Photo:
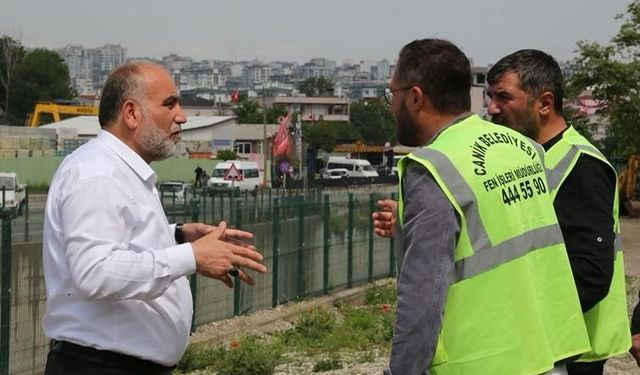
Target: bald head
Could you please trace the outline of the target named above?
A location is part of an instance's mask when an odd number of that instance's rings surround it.
[[[163,67],[157,64],[147,61],[134,61],[118,66],[110,75],[106,83],[101,96],[99,112],[99,123],[103,129],[116,122],[125,101],[129,99],[133,99],[142,102],[146,95],[147,84],[144,74],[151,70],[157,70],[166,71]]]

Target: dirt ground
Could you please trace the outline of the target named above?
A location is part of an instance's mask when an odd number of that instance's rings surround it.
[[[191,343],[198,343],[227,341],[241,333],[265,333],[288,328],[295,316],[315,306],[332,303],[337,299],[357,302],[363,290],[358,288],[333,294],[334,295],[288,305],[246,316],[213,323],[199,328],[197,332],[191,337]],[[640,287],[640,218],[633,218],[623,217],[621,220],[622,238],[625,260],[625,272],[627,276],[629,295],[628,307],[630,313],[637,300],[637,292]],[[640,374],[640,369],[628,353],[608,361],[605,370],[605,375],[623,375]],[[343,375],[352,374],[373,374],[381,372],[386,363],[386,353],[381,353],[381,357],[371,363],[351,365],[346,369],[327,372],[323,374]],[[277,375],[311,373],[310,368],[288,368],[288,366],[278,366]]]

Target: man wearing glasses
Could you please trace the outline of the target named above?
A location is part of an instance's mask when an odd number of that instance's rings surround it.
[[[543,165],[541,147],[516,131],[484,121],[470,112],[470,68],[468,59],[455,45],[440,39],[424,39],[409,43],[400,52],[395,74],[385,95],[396,120],[398,140],[403,145],[421,147],[399,162],[400,199],[398,203],[399,238],[397,252],[399,272],[397,289],[398,303],[389,367],[384,373],[406,375],[430,373],[439,374],[542,374],[553,369],[555,361],[589,351],[589,343],[561,232],[554,212]]]

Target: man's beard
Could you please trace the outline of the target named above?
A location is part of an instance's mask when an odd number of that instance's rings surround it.
[[[512,121],[508,121],[503,117],[499,113],[499,115],[492,116],[492,122],[497,124],[506,126],[514,130],[515,130],[533,140],[537,140],[539,135],[539,126],[531,108],[529,106],[526,111],[514,117]]]
[[[150,114],[145,113],[146,120],[141,129],[141,132],[139,136],[139,143],[142,151],[149,160],[156,161],[163,160],[174,155],[176,151],[176,144],[179,139],[179,134],[176,140],[171,138],[171,134],[180,131],[180,125],[173,123],[170,130],[169,134],[166,133],[159,128],[151,118]]]
[[[418,127],[416,123],[412,120],[408,113],[406,106],[403,102],[399,112],[396,117],[397,129],[397,138],[399,143],[403,145],[414,147],[418,147],[423,145],[420,141],[418,135]]]

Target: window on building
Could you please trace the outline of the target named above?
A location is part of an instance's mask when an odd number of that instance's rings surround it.
[[[342,115],[346,112],[344,110],[344,105],[331,105],[329,109],[329,114],[338,115]]]
[[[247,154],[251,153],[251,143],[249,142],[235,142],[234,146],[234,150],[236,153],[240,153]]]

